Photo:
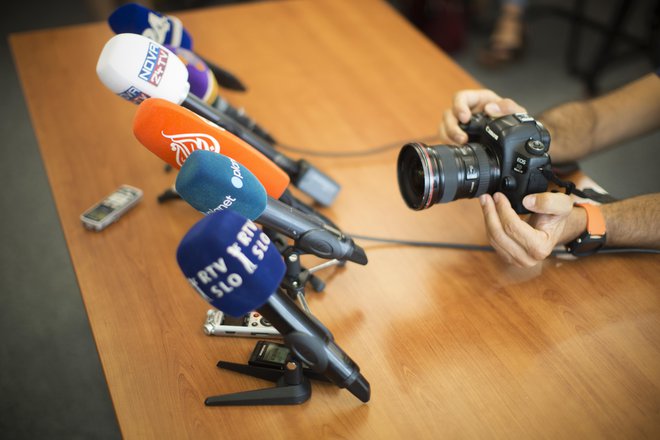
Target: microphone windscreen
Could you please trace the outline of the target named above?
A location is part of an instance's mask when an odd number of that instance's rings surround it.
[[[255,224],[236,213],[224,210],[205,217],[195,224],[186,234],[178,246],[176,257],[180,268],[192,286],[213,306],[230,315],[237,317],[261,307],[278,288],[286,269],[283,259],[268,237]]]
[[[191,51],[183,48],[179,48],[165,44],[165,47],[172,51],[185,65],[188,72],[188,82],[190,86],[190,92],[208,104],[213,105],[218,98],[219,87],[215,77],[205,62]]]
[[[165,47],[143,36],[134,34],[120,34],[112,37],[105,45],[99,57],[96,68],[97,74],[106,87],[119,96],[137,104],[150,97],[158,97],[178,104],[184,101],[189,91],[188,72],[185,66],[178,57]]]
[[[287,174],[259,151],[236,136],[189,110],[161,99],[147,99],[139,105],[134,119],[133,130],[136,137],[143,145],[163,160],[175,168],[180,168],[194,150],[206,150],[225,155],[232,158],[249,169],[265,188],[270,197],[279,198],[287,188],[290,180]]]
[[[192,38],[178,18],[171,16],[167,16],[135,3],[129,3],[119,7],[112,13],[108,19],[108,23],[111,29],[117,34],[125,33],[140,34],[160,44],[167,44],[177,47],[182,47],[188,49],[192,49]]]
[[[215,211],[226,210],[232,210],[251,220],[257,219],[265,209],[267,204],[267,195],[263,186],[258,180],[248,169],[229,157],[209,151],[197,150],[190,155],[181,168],[177,176],[175,184],[176,191],[182,198],[199,211],[208,214]]]

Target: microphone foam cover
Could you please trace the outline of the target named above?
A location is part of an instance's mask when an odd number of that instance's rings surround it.
[[[189,93],[188,72],[183,62],[167,48],[141,35],[125,33],[113,36],[105,45],[99,57],[96,68],[97,74],[106,87],[119,96],[137,104],[150,97],[158,97],[172,102],[179,103],[183,102]]]
[[[205,62],[191,51],[183,48],[179,48],[168,45],[164,45],[170,50],[183,62],[188,72],[188,82],[190,85],[190,92],[210,105],[213,105],[218,98],[219,87],[215,77]]]
[[[196,209],[204,213],[209,214],[215,211],[231,210],[251,220],[257,219],[265,209],[267,204],[267,195],[263,186],[258,180],[248,169],[229,157],[209,151],[197,150],[192,153],[181,168],[176,178],[175,187],[180,196]]]
[[[140,104],[135,115],[133,129],[136,138],[147,148],[163,160],[175,168],[180,168],[194,150],[206,150],[225,155],[232,158],[249,169],[265,188],[270,197],[279,198],[285,191],[290,181],[289,176],[264,155],[243,140],[187,109],[164,100],[152,98],[146,100]]]
[[[176,257],[180,268],[191,284],[210,304],[228,314],[237,317],[261,307],[278,288],[286,269],[283,259],[268,237],[255,224],[236,213],[229,211],[219,211],[201,219],[184,236],[178,247]]]
[[[178,18],[171,16],[167,16],[135,3],[129,3],[119,7],[109,16],[108,21],[109,26],[116,34],[125,33],[129,33],[142,35],[160,44],[167,44],[177,47],[182,47],[188,49],[192,49],[192,38]]]

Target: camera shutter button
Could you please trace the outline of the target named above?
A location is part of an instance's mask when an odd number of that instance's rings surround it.
[[[538,140],[529,140],[526,144],[526,151],[533,155],[541,155],[546,152],[546,147],[544,143]]]

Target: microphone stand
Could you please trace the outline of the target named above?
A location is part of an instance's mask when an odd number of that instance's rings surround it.
[[[263,379],[275,383],[274,387],[259,389],[209,397],[205,399],[205,405],[211,406],[289,405],[299,404],[308,400],[311,396],[312,389],[310,379],[323,381],[328,383],[332,382],[324,376],[309,369],[303,368],[303,363],[290,351],[285,361],[283,369],[272,368],[221,361],[217,362],[217,367],[246,375]],[[310,269],[306,269],[301,265],[300,256],[303,252],[292,246],[287,245],[286,240],[279,234],[273,231],[265,231],[282,254],[286,265],[286,272],[280,287],[285,291],[290,298],[298,301],[305,312],[312,315],[305,299],[305,286],[309,282],[316,292],[321,292],[325,286],[324,282],[312,274],[325,268],[345,264],[345,262],[336,259],[328,261]],[[301,342],[310,353],[318,350],[318,346],[312,343]]]

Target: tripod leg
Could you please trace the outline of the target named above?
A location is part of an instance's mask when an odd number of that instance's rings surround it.
[[[205,401],[205,405],[210,406],[240,406],[263,405],[284,405],[299,404],[308,400],[311,396],[311,384],[307,379],[301,383],[296,385],[287,385],[275,387],[216,396],[208,397]]]

